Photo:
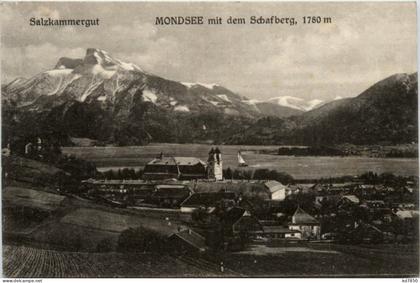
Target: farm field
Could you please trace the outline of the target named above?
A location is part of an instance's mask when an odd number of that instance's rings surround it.
[[[389,172],[399,175],[407,176],[418,175],[418,159],[410,158],[376,158],[357,156],[342,157],[286,156],[258,153],[263,150],[275,151],[279,146],[254,146],[232,145],[219,145],[222,152],[223,164],[224,168],[237,168],[237,153],[240,149],[244,158],[250,167],[240,168],[246,170],[254,170],[260,168],[266,168],[289,173],[296,179],[330,177],[335,177],[345,175],[356,175],[371,171],[378,173]],[[63,153],[68,154],[72,154],[78,157],[95,162],[99,171],[128,167],[137,169],[142,168],[149,161],[157,156],[162,152],[167,155],[174,156],[178,156],[197,157],[205,161],[207,160],[207,154],[211,146],[200,144],[151,144],[144,146],[122,147],[69,147],[63,148]]]
[[[183,276],[188,277],[208,277],[217,276],[217,272],[206,271],[173,257],[165,255],[147,254],[135,254],[127,255],[119,253],[91,253],[69,252],[39,249],[25,246],[3,245],[3,272],[5,277],[12,278],[40,278],[86,277],[179,277]]]
[[[250,277],[382,277],[409,277],[418,275],[418,260],[416,252],[405,252],[403,248],[340,246],[334,245],[330,246],[318,245],[303,247],[276,247],[276,253],[259,254],[229,253],[210,256],[206,259],[186,256],[171,256],[146,253],[138,254],[125,254],[113,252],[107,253],[91,253],[48,250],[25,246],[3,245],[3,269],[5,277],[30,277],[34,278],[41,277],[173,277],[215,277],[219,276]],[[222,260],[226,269],[224,274],[220,273],[217,268]]]
[[[3,188],[3,238],[8,244],[8,241],[31,244],[33,242],[40,246],[61,250],[95,252],[104,241],[108,242],[112,247],[116,246],[120,234],[124,230],[141,226],[154,230],[165,236],[169,235],[177,231],[179,226],[184,224],[180,216],[180,212],[175,210],[166,211],[122,209],[109,207],[93,203],[89,201],[20,186],[17,184]]]

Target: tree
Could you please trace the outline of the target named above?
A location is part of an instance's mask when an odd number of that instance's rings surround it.
[[[229,166],[226,170],[225,169],[223,174],[225,178],[226,179],[232,179],[233,177],[233,173],[230,167]]]

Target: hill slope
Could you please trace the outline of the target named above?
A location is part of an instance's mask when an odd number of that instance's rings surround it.
[[[328,142],[333,144],[346,142],[358,144],[393,143],[406,143],[417,142],[418,104],[417,73],[413,74],[397,74],[389,77],[375,84],[371,87],[355,98],[339,100],[325,105],[317,109],[305,113],[302,117],[301,128],[298,134],[302,140],[312,143]]]
[[[298,144],[313,145],[346,143],[361,144],[374,144],[389,143],[393,144],[417,142],[417,125],[418,107],[417,96],[418,92],[417,83],[417,73],[412,74],[397,74],[389,77],[375,84],[356,97],[336,100],[304,113],[302,115],[285,119],[260,119],[250,128],[246,132],[232,136],[230,142],[234,143],[271,144]]]
[[[284,118],[296,115],[300,115],[305,112],[304,111],[289,107],[286,107],[278,104],[267,102],[261,102],[256,104],[256,105],[262,114],[263,113],[267,116],[273,116],[281,118]]]

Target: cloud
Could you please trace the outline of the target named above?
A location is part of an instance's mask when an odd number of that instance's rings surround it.
[[[181,59],[179,55],[180,46],[176,40],[172,38],[158,38],[154,40],[148,40],[147,42],[143,42],[143,46],[142,48],[131,53],[116,53],[117,57],[133,62],[141,66],[145,69],[149,71],[157,72],[164,71],[168,69],[172,69],[172,71],[175,71],[182,67]]]
[[[3,54],[7,54],[7,56],[2,56],[1,62],[2,70],[2,82],[6,82],[18,77],[28,77],[49,69],[53,68],[60,57],[80,58],[84,56],[85,50],[81,48],[64,48],[58,47],[50,43],[46,43],[41,45],[30,45],[22,47],[3,47],[2,50]]]
[[[32,16],[37,17],[42,17],[46,18],[59,19],[60,17],[60,13],[58,10],[50,8],[51,7],[45,6],[39,6],[33,11]]]
[[[5,23],[10,29],[6,28],[8,34],[13,36],[2,38],[2,52],[8,56],[2,56],[2,82],[9,81],[15,77],[20,76],[28,77],[44,70],[52,68],[60,57],[83,58],[87,48],[99,48],[109,52],[121,60],[135,63],[145,69],[152,71],[165,71],[169,69],[174,72],[174,68],[180,68],[180,62],[177,52],[181,49],[175,37],[167,36],[158,35],[158,30],[151,23],[142,23],[136,20],[126,25],[122,23],[106,27],[107,23],[103,24],[105,28],[95,30],[71,26],[60,28],[33,28],[29,31],[27,26],[23,26],[21,32],[13,31],[15,27],[10,25],[18,16],[19,9],[11,9],[11,6],[6,6],[4,13],[11,12],[10,22]],[[60,11],[39,6],[33,14],[55,17],[60,15]],[[168,58],[172,58],[169,63]]]
[[[378,3],[221,3],[160,3],[84,3],[80,2],[64,3],[43,3],[10,3],[0,5],[2,55],[2,80],[19,76],[29,76],[53,67],[60,56],[83,57],[86,49],[90,47],[103,49],[121,60],[135,63],[151,73],[174,80],[187,81],[217,82],[252,98],[266,99],[273,96],[288,95],[311,99],[318,98],[324,100],[332,99],[339,95],[343,97],[356,95],[375,82],[389,75],[400,72],[411,72],[416,70],[416,4]],[[286,26],[227,26],[154,26],[153,21],[155,15],[192,14],[198,11],[205,16],[220,15],[246,16],[255,14],[268,15],[275,13],[299,17],[304,15],[323,14],[333,17],[333,24]],[[100,18],[100,26],[88,28],[80,27],[30,27],[27,20],[33,15],[52,17]]]
[[[310,98],[312,96],[327,96],[329,100],[335,97],[337,91],[341,91],[341,95],[345,96],[358,94],[373,83],[395,73],[402,72],[408,72],[416,70],[416,61],[412,59],[416,49],[414,37],[415,30],[402,30],[402,26],[395,26],[395,23],[383,23],[380,29],[371,27],[362,28],[354,23],[343,22],[338,25],[331,25],[330,27],[302,35],[298,33],[289,35],[275,40],[269,39],[261,42],[257,48],[266,55],[265,60],[259,60],[248,66],[245,71],[250,77],[260,73],[271,74],[260,79],[260,88],[265,89],[267,94],[271,95],[275,92],[279,93]],[[318,93],[314,93],[314,89],[319,89]],[[306,91],[303,90],[302,86],[306,86]],[[325,86],[330,85],[329,91]],[[383,34],[392,35],[390,37]]]

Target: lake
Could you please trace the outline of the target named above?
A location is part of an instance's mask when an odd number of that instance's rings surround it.
[[[419,167],[418,159],[410,158],[376,158],[357,156],[345,157],[285,156],[263,153],[269,151],[275,152],[280,146],[265,146],[221,145],[217,147],[222,151],[223,168],[237,168],[237,153],[240,149],[244,158],[250,166],[240,169],[249,170],[263,168],[274,169],[278,171],[286,172],[291,175],[296,179],[330,177],[334,177],[346,175],[358,175],[370,171],[378,173],[391,172],[397,175],[410,176],[414,175],[418,176]],[[115,147],[67,147],[63,148],[63,153],[68,154],[72,154],[78,157],[94,162],[100,171],[115,169],[126,167],[138,169],[143,167],[147,162],[158,156],[162,152],[168,156],[175,156],[196,157],[206,161],[208,152],[211,147],[210,145],[196,144],[150,144],[145,146]]]

